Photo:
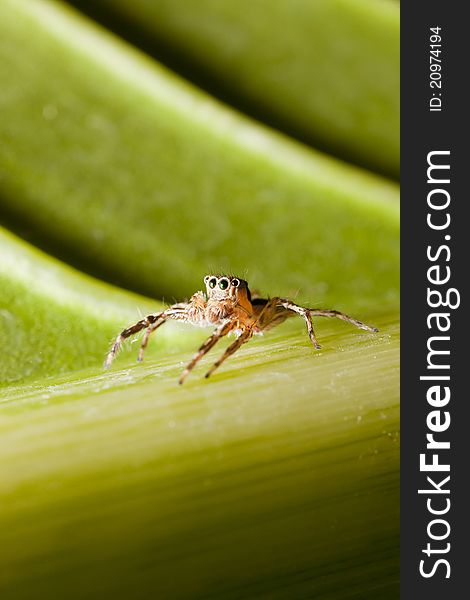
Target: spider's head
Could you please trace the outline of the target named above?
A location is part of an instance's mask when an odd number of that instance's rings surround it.
[[[207,295],[209,299],[221,301],[226,300],[233,300],[242,305],[251,304],[251,297],[247,282],[244,280],[234,276],[218,275],[208,275],[204,278],[204,282],[206,285]]]

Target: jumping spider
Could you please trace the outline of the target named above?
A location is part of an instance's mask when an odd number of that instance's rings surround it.
[[[281,323],[288,318],[297,315],[301,316],[306,322],[308,334],[315,348],[321,348],[315,336],[311,316],[336,317],[366,331],[377,332],[377,328],[371,327],[356,319],[335,310],[311,309],[300,306],[288,299],[277,297],[266,299],[251,294],[246,281],[237,277],[222,275],[207,275],[204,279],[207,292],[197,291],[188,302],[177,303],[160,312],[149,315],[123,331],[118,335],[105,361],[105,368],[110,366],[121,345],[123,340],[145,328],[145,330],[137,360],[142,361],[144,352],[151,334],[168,320],[178,320],[198,326],[215,326],[215,330],[201,346],[186,367],[178,381],[181,385],[199,360],[224,336],[233,332],[236,336],[235,341],[229,345],[223,354],[206,373],[205,378],[209,377],[226,359],[236,351],[255,334],[259,334]]]

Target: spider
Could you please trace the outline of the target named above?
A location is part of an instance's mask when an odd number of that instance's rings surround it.
[[[149,315],[121,332],[117,337],[105,361],[105,368],[109,367],[121,346],[123,340],[145,328],[137,361],[141,362],[151,334],[168,320],[178,320],[198,326],[215,326],[215,330],[199,348],[180,376],[179,383],[183,384],[188,375],[205,354],[225,335],[233,332],[236,336],[235,341],[227,347],[225,351],[204,376],[207,378],[230,356],[235,352],[255,334],[260,334],[283,322],[288,318],[297,315],[305,320],[309,337],[316,349],[321,348],[315,336],[311,316],[336,317],[366,331],[377,332],[377,328],[369,326],[358,320],[335,310],[327,309],[312,309],[300,306],[288,299],[277,297],[266,299],[251,294],[247,281],[237,277],[224,275],[207,275],[204,279],[207,292],[197,291],[187,302],[177,303],[160,312]]]

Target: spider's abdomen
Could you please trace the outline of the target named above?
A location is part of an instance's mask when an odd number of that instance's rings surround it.
[[[253,305],[254,313],[257,318],[257,328],[260,332],[268,330],[282,323],[287,319],[295,315],[293,312],[289,311],[280,305],[274,304],[270,304],[268,300],[262,298],[253,300]]]

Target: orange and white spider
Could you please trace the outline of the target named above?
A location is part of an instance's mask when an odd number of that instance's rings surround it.
[[[315,348],[321,348],[315,336],[311,318],[315,316],[326,317],[336,317],[366,331],[377,332],[377,328],[371,327],[356,319],[335,310],[327,309],[312,309],[300,306],[288,299],[277,297],[268,299],[252,296],[246,281],[238,277],[223,275],[207,275],[204,279],[206,292],[198,291],[186,302],[177,303],[160,312],[149,315],[121,332],[117,337],[105,361],[105,368],[109,367],[121,346],[123,340],[146,328],[137,360],[142,361],[145,349],[151,334],[168,320],[177,320],[204,327],[215,326],[215,330],[200,347],[182,373],[178,383],[182,384],[196,364],[221,338],[230,333],[234,333],[237,337],[205,375],[206,379],[231,355],[235,352],[255,334],[259,334],[281,323],[290,317],[297,315],[302,317],[306,322],[308,334]]]

